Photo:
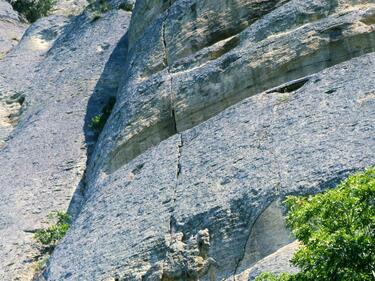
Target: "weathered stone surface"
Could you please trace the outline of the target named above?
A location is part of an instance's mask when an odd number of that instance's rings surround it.
[[[216,116],[185,132],[176,135],[144,153],[91,187],[90,195],[71,231],[55,251],[45,274],[46,280],[99,280],[116,276],[123,280],[223,280],[238,275],[252,276],[254,270],[274,269],[258,262],[291,241],[282,226],[282,221],[273,202],[289,194],[304,194],[318,192],[332,186],[349,173],[374,164],[374,136],[375,100],[373,80],[375,76],[375,54],[370,54],[330,68],[318,74],[307,77],[305,83],[289,83],[247,99],[225,110]],[[194,249],[194,239],[206,229],[209,234],[209,246],[205,257],[199,255],[199,247]],[[283,264],[292,253],[291,249],[284,254],[276,253],[276,257],[284,257]],[[272,237],[259,238],[259,231]],[[194,265],[197,257],[201,267]],[[257,249],[256,245],[267,244]]]
[[[293,236],[287,228],[284,220],[282,207],[279,201],[275,201],[266,208],[251,227],[251,233],[247,240],[244,254],[237,268],[237,272],[241,272],[252,266],[264,257],[274,253],[285,245],[295,240]]]
[[[110,126],[104,131],[89,168],[89,178],[93,180],[101,175],[111,173],[144,151],[172,134],[186,130],[215,115],[224,109],[247,97],[283,83],[315,73],[328,67],[375,50],[374,25],[373,19],[375,11],[375,7],[372,1],[347,1],[324,0],[305,1],[299,0],[283,1],[225,1],[219,4],[215,1],[175,1],[169,6],[161,1],[138,1],[135,7],[129,34],[129,52],[126,71]],[[208,21],[211,10],[215,11],[220,23]],[[234,13],[238,7],[242,13]]]
[[[375,94],[375,4],[368,0],[227,0],[138,0],[135,4],[133,0],[96,1],[84,9],[86,1],[57,2],[56,15],[41,19],[29,27],[18,44],[0,61],[0,210],[0,280],[30,280],[34,273],[31,267],[38,252],[32,232],[48,224],[44,220],[51,211],[68,209],[74,220],[71,230],[54,252],[39,280],[148,280],[162,281],[191,280],[252,280],[262,271],[294,271],[288,262],[297,245],[285,227],[280,202],[286,195],[316,193],[333,186],[346,175],[374,164]],[[98,114],[111,97],[117,97],[116,105],[98,139],[90,127],[91,118]],[[79,16],[64,16],[78,13],[83,10]]]
[[[34,95],[30,95],[25,103],[25,92],[29,92],[32,84],[35,83],[34,76],[37,71],[38,67],[62,30],[67,23],[67,19],[62,17],[51,17],[42,19],[27,29],[18,45],[13,48],[0,62],[0,109],[1,113],[0,122],[0,147],[2,147],[17,124],[21,111],[33,100]]]
[[[115,277],[117,273],[124,273],[128,271],[134,275],[139,273],[139,277],[153,266],[148,262],[149,257],[158,262],[164,257],[166,248],[165,244],[170,240],[170,212],[173,202],[174,191],[176,184],[177,165],[180,140],[179,136],[175,136],[163,143],[160,149],[153,150],[146,154],[142,155],[127,166],[117,171],[107,178],[104,183],[97,187],[97,191],[90,196],[73,226],[70,233],[56,251],[54,257],[51,262],[51,266],[45,275],[47,280],[101,280],[111,277]],[[104,203],[111,215],[107,218],[107,212],[98,212],[102,207]],[[77,252],[71,250],[76,242],[80,245]],[[60,257],[65,257],[63,261]]]
[[[66,210],[70,204],[73,210],[76,202],[71,202],[73,194],[77,188],[75,200],[79,199],[80,187],[84,186],[84,173],[88,150],[95,142],[95,137],[88,127],[92,116],[98,113],[108,97],[115,95],[119,80],[118,76],[123,72],[123,60],[126,53],[126,38],[124,38],[130,19],[130,13],[122,10],[112,10],[93,22],[86,13],[69,19],[61,16],[53,16],[39,20],[27,30],[19,45],[10,52],[4,60],[0,61],[1,80],[0,87],[6,97],[19,93],[24,99],[22,115],[16,128],[6,140],[5,145],[0,151],[1,172],[0,177],[0,188],[2,196],[0,203],[1,222],[0,227],[0,280],[31,280],[33,273],[33,264],[35,257],[39,255],[33,235],[33,231],[45,225],[47,216],[53,210]]]
[[[7,1],[1,0],[0,3],[0,60],[4,58],[4,57],[13,47],[17,45],[21,38],[23,33],[27,26],[26,24],[21,22],[18,14],[13,10],[11,5]]]
[[[54,15],[66,16],[70,16],[79,15],[89,3],[89,1],[83,0],[57,0],[50,13]]]
[[[299,271],[296,268],[291,266],[289,261],[292,257],[294,253],[298,248],[298,242],[294,242],[285,246],[278,250],[274,253],[261,260],[256,264],[249,269],[244,272],[240,275],[236,276],[236,280],[241,281],[247,281],[247,280],[251,281],[255,280],[258,275],[263,272],[272,272],[276,274],[280,274],[286,272],[291,273],[295,273]]]

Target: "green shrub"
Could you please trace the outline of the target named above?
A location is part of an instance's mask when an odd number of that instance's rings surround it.
[[[25,17],[30,23],[34,22],[40,18],[48,15],[51,10],[56,2],[56,0],[16,0],[14,1],[9,1],[15,10]]]
[[[103,129],[112,111],[116,101],[117,100],[113,97],[112,96],[102,110],[100,114],[94,116],[91,120],[90,128],[94,131],[94,132],[99,134]]]
[[[119,5],[119,9],[129,12],[132,12],[133,8],[133,4],[126,2],[124,2]]]
[[[71,219],[69,215],[67,213],[63,212],[57,212],[49,215],[50,220],[51,219],[55,219],[58,221],[57,222],[46,229],[39,230],[34,234],[34,238],[40,243],[45,246],[51,247],[53,248],[58,242],[60,240],[65,236],[69,228],[71,223]]]
[[[49,257],[49,255],[45,255],[41,257],[40,256],[40,260],[39,258],[38,260],[34,262],[33,267],[34,271],[36,274],[36,275],[43,271],[44,267],[45,268],[47,261]]]
[[[256,281],[297,280],[306,281],[319,280],[332,280],[369,281],[375,279],[375,167],[364,172],[353,175],[341,183],[335,188],[320,194],[302,197],[290,196],[286,198],[285,203],[288,208],[287,223],[291,228],[296,238],[300,241],[302,245],[290,261],[301,270],[299,274],[278,276],[269,273],[265,273],[257,277]]]
[[[89,11],[91,11],[91,17],[92,21],[94,21],[98,19],[105,13],[111,10],[112,8],[112,7],[108,1],[109,0],[97,0],[99,1],[92,2],[89,7]]]

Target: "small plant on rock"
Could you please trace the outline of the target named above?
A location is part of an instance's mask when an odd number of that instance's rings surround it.
[[[94,21],[98,20],[103,14],[111,10],[112,8],[112,7],[108,1],[109,0],[97,0],[99,1],[92,2],[89,7],[89,11],[91,11],[91,20]]]
[[[293,276],[287,273],[282,273],[279,275],[277,275],[273,273],[267,272],[265,272],[261,274],[256,278],[256,281],[291,281],[292,279],[290,278]]]
[[[37,276],[40,272],[42,272],[46,265],[47,261],[49,257],[49,254],[47,254],[40,257],[39,258],[33,265],[33,269]]]
[[[54,212],[56,213],[51,213],[49,216],[50,219],[56,219],[57,221],[56,223],[45,229],[38,230],[34,235],[34,238],[40,243],[45,246],[49,247],[54,248],[59,241],[64,237],[67,232],[69,228],[71,223],[71,219],[70,217],[67,213],[63,212]]]
[[[40,255],[36,257],[33,265],[33,269],[35,273],[35,276],[38,276],[43,270],[49,257],[53,251],[57,244],[66,234],[70,226],[71,222],[71,217],[65,212],[54,212],[48,215],[48,219],[55,220],[54,224],[45,229],[41,229],[36,231],[34,235],[34,239],[40,243]]]
[[[102,110],[100,114],[94,116],[91,120],[90,128],[96,133],[99,134],[103,129],[112,111],[116,101],[117,100],[113,97],[112,96]]]
[[[300,269],[299,273],[290,275],[286,274],[277,276],[271,273],[264,273],[257,277],[256,281],[296,281],[337,280],[366,281],[375,280],[375,167],[364,172],[353,175],[341,183],[335,188],[320,194],[302,197],[296,196],[289,196],[285,201],[288,208],[287,223],[292,229],[293,233],[302,245],[292,258],[291,262]]]

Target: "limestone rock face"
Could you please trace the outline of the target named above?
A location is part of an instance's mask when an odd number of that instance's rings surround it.
[[[93,22],[88,12],[76,17],[53,16],[41,19],[28,28],[19,44],[12,49],[0,63],[0,78],[1,104],[5,104],[4,108],[9,111],[22,113],[20,117],[13,118],[7,113],[10,125],[0,122],[0,132],[3,127],[8,130],[1,136],[2,146],[0,153],[1,168],[0,179],[0,188],[2,196],[0,203],[0,280],[31,280],[34,273],[34,263],[39,254],[32,232],[46,225],[47,216],[51,211],[68,209],[69,204],[74,210],[75,204],[71,200],[77,188],[75,199],[80,197],[79,188],[84,186],[83,176],[88,151],[95,141],[95,136],[87,130],[91,117],[98,112],[108,96],[108,92],[112,95],[116,92],[118,77],[122,72],[122,61],[126,47],[125,35],[130,19],[130,13],[122,10],[112,10]]]
[[[63,12],[41,19],[29,27],[18,44],[12,48],[0,62],[0,192],[0,280],[30,280],[34,277],[33,264],[40,253],[32,233],[47,225],[46,218],[51,211],[68,209],[74,220],[68,233],[54,251],[38,280],[141,280],[149,281],[234,280],[253,280],[261,271],[296,271],[288,262],[298,245],[285,225],[282,201],[286,195],[316,193],[332,187],[349,174],[375,164],[375,4],[369,0],[136,0],[112,0],[103,8],[101,0],[87,6],[79,15],[66,17]],[[103,130],[97,136],[90,126],[91,121],[114,96],[117,101]],[[75,6],[65,2],[68,10]]]
[[[89,5],[89,1],[83,0],[59,0],[57,1],[56,1],[54,6],[51,12],[51,14],[65,16],[69,16],[78,15],[83,11],[85,7]]]
[[[192,127],[245,98],[286,82],[306,76],[352,58],[374,51],[374,4],[369,1],[302,0],[282,1],[191,1],[174,1],[170,7],[162,1],[137,1],[129,33],[129,50],[127,62],[127,71],[123,78],[122,86],[118,93],[119,99],[107,131],[104,131],[90,165],[89,176],[94,180],[102,174],[111,173],[150,147],[171,135]],[[210,13],[215,14],[220,24],[210,20],[214,17]]]
[[[13,10],[11,5],[7,1],[1,0],[0,3],[0,60],[2,60],[7,53],[20,41],[21,37],[27,26],[26,24],[21,22],[19,15]]]
[[[299,247],[298,242],[294,242],[283,247],[270,255],[259,261],[249,269],[243,272],[239,275],[235,276],[236,280],[240,281],[245,280],[251,281],[255,280],[258,275],[263,272],[273,272],[277,274],[280,274],[284,272],[296,273],[298,270],[290,265],[289,261],[292,257],[294,253]]]
[[[289,194],[302,194],[315,193],[333,186],[342,178],[352,172],[374,164],[374,102],[375,54],[368,54],[307,77],[303,87],[296,89],[300,81],[289,83],[246,99],[191,129],[178,134],[162,142],[90,187],[90,195],[71,231],[55,251],[45,275],[47,280],[101,280],[117,276],[122,280],[190,280],[178,277],[168,279],[168,273],[149,276],[150,270],[163,264],[169,252],[168,247],[171,235],[183,235],[182,241],[188,241],[207,228],[210,235],[210,245],[207,256],[212,264],[211,273],[216,276],[213,280],[229,279],[245,271],[280,247],[289,244],[292,240],[282,228],[283,224],[274,202]],[[208,271],[206,275],[193,278],[191,280],[212,280]],[[184,272],[189,276],[189,265]]]

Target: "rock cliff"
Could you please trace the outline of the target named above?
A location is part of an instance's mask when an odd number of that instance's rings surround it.
[[[84,1],[58,2],[54,13],[27,26],[6,2],[0,2],[0,62],[0,210],[0,280],[7,280],[211,280],[252,280],[262,271],[296,271],[288,262],[298,245],[285,226],[282,200],[286,195],[317,193],[333,186],[348,174],[375,164],[375,3],[370,0],[168,0],[111,1],[88,3]],[[41,254],[32,233],[47,225],[48,213],[67,209],[73,218],[71,229],[55,250],[41,273],[35,272],[33,265]],[[117,101],[100,135],[92,129],[91,121],[114,97]]]

